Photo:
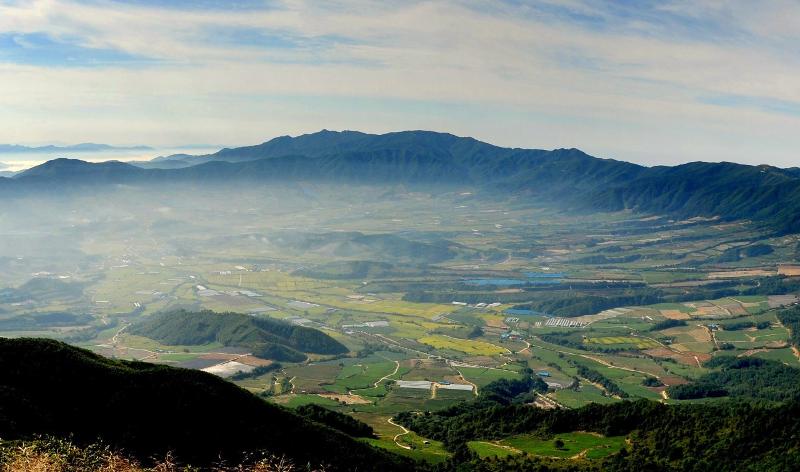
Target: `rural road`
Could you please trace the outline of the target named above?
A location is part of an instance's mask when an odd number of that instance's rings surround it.
[[[385,380],[394,375],[398,372],[400,364],[399,361],[395,361],[395,370],[391,373],[387,375],[384,376],[376,381],[373,388],[378,388],[378,385],[384,380]]]
[[[411,450],[411,447],[400,443],[398,440],[399,437],[410,433],[410,431],[403,426],[393,422],[391,418],[387,418],[388,423],[401,429],[403,432],[398,434],[394,436],[393,440],[397,446],[407,450]]]

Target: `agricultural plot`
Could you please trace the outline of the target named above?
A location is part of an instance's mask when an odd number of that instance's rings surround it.
[[[459,367],[456,369],[460,372],[464,379],[475,384],[479,387],[484,386],[494,381],[502,379],[517,379],[521,378],[521,375],[513,371],[501,369],[488,369],[469,367]]]
[[[600,337],[586,338],[586,343],[612,347],[626,347],[631,346],[637,349],[647,349],[659,347],[661,344],[652,339],[641,337],[609,336],[607,337]]]
[[[600,389],[590,384],[581,383],[580,389],[577,391],[569,389],[565,389],[559,390],[549,395],[559,403],[569,408],[577,408],[590,403],[599,403],[604,404],[617,402],[618,400],[604,395]]]
[[[489,458],[493,457],[502,458],[522,453],[518,450],[509,446],[504,446],[497,443],[485,441],[468,441],[467,446],[481,458]]]
[[[232,354],[223,345],[167,346],[123,333],[115,337],[121,327],[158,311],[175,307],[210,308],[284,320],[323,330],[350,350],[340,357],[313,355],[304,363],[283,362],[283,369],[236,383],[253,391],[271,393],[271,400],[292,406],[313,402],[356,415],[374,415],[395,437],[399,430],[385,422],[388,415],[407,410],[439,409],[471,399],[473,393],[443,389],[419,390],[399,388],[393,380],[472,383],[480,389],[496,379],[520,379],[523,366],[541,374],[544,380],[565,387],[571,384],[581,363],[605,375],[632,397],[656,398],[658,393],[640,384],[647,375],[682,383],[706,372],[699,364],[715,355],[718,344],[729,343],[735,348],[724,353],[766,358],[797,364],[797,358],[782,344],[789,338],[768,308],[795,300],[785,296],[733,296],[714,300],[712,283],[727,291],[759,288],[743,267],[708,262],[735,245],[731,240],[755,240],[761,237],[751,226],[735,224],[721,232],[717,223],[663,221],[650,230],[629,214],[572,217],[518,204],[500,205],[447,194],[433,196],[398,190],[389,203],[380,192],[348,199],[318,185],[325,208],[304,201],[283,213],[274,211],[275,204],[286,205],[285,194],[268,200],[255,195],[240,200],[248,212],[232,213],[225,201],[191,195],[208,207],[200,215],[187,205],[181,219],[202,221],[213,210],[225,224],[224,230],[176,238],[175,231],[158,232],[158,219],[128,207],[146,232],[121,235],[98,228],[91,245],[93,260],[71,278],[86,283],[83,298],[47,300],[29,310],[87,312],[93,317],[89,325],[99,333],[78,342],[106,355],[166,363],[200,369],[224,363],[227,358],[210,358],[207,353]],[[552,388],[549,395],[566,407],[617,401],[583,380],[578,390]],[[460,255],[433,263],[414,254],[391,255],[401,241],[435,243]],[[372,252],[352,251],[353,241],[338,245],[339,232],[355,232],[393,242]],[[641,306],[617,306],[616,301],[658,292],[668,302]],[[1,277],[19,287],[42,267],[24,266]],[[726,323],[768,320],[774,325],[758,331],[727,331]],[[582,327],[546,326],[549,318],[532,313],[552,310],[560,319],[582,323]],[[45,331],[20,330],[3,334],[70,337],[70,331],[49,328]],[[793,256],[795,242],[768,241],[783,258]],[[0,300],[3,320],[30,309]],[[667,320],[684,321],[688,325],[653,331],[654,324]],[[542,341],[545,334],[575,334],[562,344]],[[435,458],[412,438],[407,445],[429,461]],[[770,273],[778,258],[757,260]],[[485,251],[493,256],[463,257],[464,252]],[[565,283],[519,284],[544,278]],[[469,284],[469,280],[487,280],[504,286]],[[501,335],[513,332],[518,341],[501,342]],[[697,301],[673,302],[697,291]],[[673,270],[675,253],[681,255],[681,269]],[[357,397],[364,402],[344,406],[335,400],[351,401]],[[713,333],[706,327],[714,322],[724,327]],[[725,273],[718,279],[708,280],[709,272]],[[386,440],[384,447],[407,451]],[[617,260],[629,256],[647,256],[637,260]],[[362,266],[369,268],[362,272],[348,270]]]
[[[483,341],[462,339],[439,335],[422,336],[418,341],[428,345],[436,349],[456,351],[475,356],[493,356],[507,353],[507,349]]]
[[[331,389],[342,369],[337,363],[319,363],[317,364],[312,364],[293,366],[285,368],[286,375],[294,379],[292,382],[297,393],[321,393],[329,391],[336,391]]]
[[[305,394],[288,394],[279,396],[271,397],[269,401],[291,408],[297,408],[304,405],[313,404],[320,405],[325,407],[335,409],[341,405],[334,400],[317,395]]]
[[[401,428],[388,422],[390,417],[378,414],[358,412],[351,415],[370,425],[377,435],[377,439],[363,439],[370,444],[417,460],[424,460],[432,464],[437,464],[446,460],[452,454],[446,450],[441,442],[427,439],[420,436],[413,432],[405,434]]]
[[[590,458],[601,458],[617,452],[625,446],[625,437],[620,436],[614,437],[605,437],[598,434],[578,432],[572,433],[562,433],[546,439],[528,435],[518,436],[502,440],[500,444],[507,445],[525,453],[541,456],[563,458],[586,456]],[[555,444],[557,440],[563,441],[563,446],[559,447]]]
[[[408,381],[424,381],[437,382],[457,374],[457,371],[442,361],[429,359],[410,359],[400,363],[401,372],[398,378]]]
[[[441,400],[445,400],[466,401],[475,398],[475,396],[472,390],[454,390],[442,388],[437,388],[435,392],[435,398]]]
[[[349,391],[362,389],[373,388],[379,380],[395,372],[396,363],[389,361],[384,362],[364,363],[349,365],[342,368],[338,375],[334,384],[331,389],[333,391]]]

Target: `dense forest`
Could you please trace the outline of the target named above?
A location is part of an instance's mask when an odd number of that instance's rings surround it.
[[[328,470],[379,470],[383,472],[414,469],[410,462],[356,440],[341,431],[362,435],[365,429],[338,416],[307,410],[303,416],[269,403],[226,381],[207,373],[152,364],[111,360],[53,340],[37,339],[0,339],[0,436],[4,439],[32,439],[39,436],[69,437],[81,446],[100,440],[111,447],[120,448],[146,462],[153,456],[162,457],[170,450],[180,462],[202,466],[225,458],[236,464],[248,454],[262,451],[287,456],[302,464],[329,464]]]
[[[544,410],[517,403],[502,404],[481,399],[434,413],[404,413],[397,416],[397,420],[420,435],[442,441],[454,454],[454,459],[441,470],[466,471],[476,470],[489,471],[557,470],[572,471],[704,471],[711,467],[720,471],[763,470],[792,470],[800,461],[800,425],[796,422],[800,409],[800,403],[794,402],[771,407],[753,403],[727,401],[711,404],[667,405],[647,400],[624,401],[608,405],[593,404],[574,410]],[[466,447],[467,441],[501,439],[512,435],[526,433],[545,438],[572,431],[591,431],[607,436],[628,436],[630,443],[621,452],[599,461],[556,461],[524,455],[492,460],[479,460]]]
[[[800,369],[790,367],[780,362],[750,357],[717,356],[704,363],[705,367],[716,369],[702,376],[692,383],[672,386],[668,390],[670,397],[676,399],[688,399],[729,396],[738,398],[759,399],[774,401],[800,400]]]
[[[791,334],[790,341],[795,348],[800,347],[800,307],[795,307],[777,312],[777,316],[780,322],[787,328],[788,328]]]
[[[209,311],[190,312],[182,310],[156,314],[130,329],[131,333],[153,339],[168,345],[197,345],[218,342],[224,345],[252,349],[253,354],[259,357],[289,362],[300,362],[306,359],[304,352],[333,355],[347,352],[347,348],[328,335],[318,330],[293,325],[274,319],[260,318],[234,313],[216,313]]]

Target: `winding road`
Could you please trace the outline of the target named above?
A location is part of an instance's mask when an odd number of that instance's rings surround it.
[[[410,451],[412,447],[402,444],[398,440],[399,437],[406,435],[411,432],[403,426],[393,422],[391,418],[388,418],[387,420],[389,424],[390,424],[401,429],[403,432],[398,434],[394,436],[393,440],[397,446]]]

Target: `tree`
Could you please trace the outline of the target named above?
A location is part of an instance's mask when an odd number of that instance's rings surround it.
[[[564,449],[565,444],[564,441],[558,438],[554,440],[554,446],[555,448],[560,450]]]
[[[470,340],[471,339],[477,338],[484,335],[484,331],[479,326],[475,326],[470,332],[467,336]]]

